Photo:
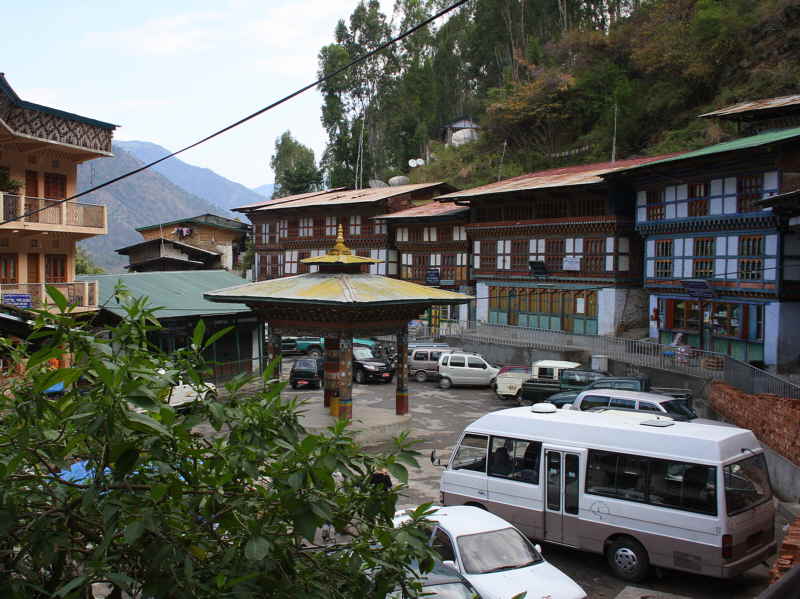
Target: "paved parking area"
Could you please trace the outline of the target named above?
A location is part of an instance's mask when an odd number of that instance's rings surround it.
[[[417,448],[424,454],[420,462],[421,469],[411,471],[409,485],[401,507],[415,506],[423,502],[438,502],[440,469],[431,465],[426,455],[435,448],[445,463],[465,426],[488,412],[517,405],[499,400],[490,389],[456,388],[441,390],[433,381],[423,384],[411,381],[409,385],[409,398],[413,414],[411,437],[419,441]],[[592,598],[612,599],[619,596],[629,599],[684,597],[704,599],[749,599],[758,595],[768,584],[768,568],[763,565],[757,566],[735,580],[723,581],[681,572],[664,571],[633,587],[611,576],[603,556],[580,552],[550,544],[543,544],[543,552],[546,558],[578,582]],[[394,384],[353,385],[353,415],[357,420],[359,405],[394,410]],[[287,388],[287,392],[322,404],[322,391],[294,391]],[[776,536],[781,536],[786,521],[779,515],[776,521]],[[376,451],[385,448],[377,445]]]

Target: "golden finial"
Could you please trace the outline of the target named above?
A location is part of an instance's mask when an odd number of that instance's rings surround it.
[[[328,255],[336,256],[347,255],[352,255],[351,250],[345,245],[344,240],[343,225],[340,224],[338,227],[338,232],[335,245],[328,253]]]

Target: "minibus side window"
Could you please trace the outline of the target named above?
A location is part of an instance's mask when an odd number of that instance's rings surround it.
[[[467,434],[463,438],[454,458],[452,466],[453,471],[462,469],[482,472],[486,472],[486,458],[488,439],[486,435]]]
[[[716,467],[708,466],[666,460],[650,459],[650,477],[649,502],[653,504],[712,515],[716,515],[717,511],[716,486]]]
[[[636,409],[636,402],[635,400],[619,398],[611,397],[610,408],[615,408]]]
[[[616,479],[618,455],[613,453],[600,451],[589,450],[586,480],[586,492],[601,495],[612,496],[616,496]]]
[[[431,352],[430,355],[430,361],[434,361],[438,362],[439,359],[441,355],[441,352],[437,352]]]
[[[488,472],[490,476],[509,479],[534,484],[539,484],[539,476],[541,453],[541,442],[500,437],[492,437]]]

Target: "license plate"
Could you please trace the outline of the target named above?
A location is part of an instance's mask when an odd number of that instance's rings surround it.
[[[308,384],[308,381],[304,380],[298,380],[297,384],[300,385],[304,385]]]
[[[384,373],[381,375],[385,378],[388,378],[390,375],[390,373]]]

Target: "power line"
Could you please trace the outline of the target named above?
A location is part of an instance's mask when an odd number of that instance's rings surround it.
[[[89,189],[53,203],[49,205],[0,222],[1,225],[17,221],[48,209],[91,193],[138,173],[148,169],[168,159],[200,145],[241,125],[303,93],[333,78],[354,66],[368,59],[416,32],[436,20],[468,2],[470,0],[457,0],[457,1],[416,25],[343,66],[309,84],[241,119],[187,146],[165,156]]]

